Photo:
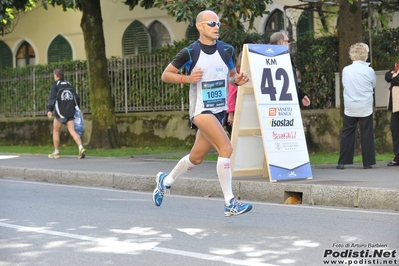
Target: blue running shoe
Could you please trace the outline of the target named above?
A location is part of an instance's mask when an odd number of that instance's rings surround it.
[[[224,213],[226,217],[229,217],[235,215],[239,215],[247,212],[251,210],[252,209],[252,205],[248,203],[241,203],[236,200],[236,198],[231,198],[229,206],[225,205],[225,208]]]
[[[154,204],[158,207],[161,206],[165,192],[169,189],[170,189],[170,186],[165,186],[164,183],[164,179],[166,178],[167,174],[162,172],[159,172],[156,177],[156,183],[157,183],[156,187],[153,192],[153,200]]]

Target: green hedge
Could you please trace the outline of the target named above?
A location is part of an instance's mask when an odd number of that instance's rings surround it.
[[[338,60],[339,41],[337,36],[332,36],[317,38],[308,35],[300,37],[294,45],[296,51],[294,58],[297,68],[301,72],[302,76],[301,88],[311,97],[312,103],[312,107],[316,109],[333,108],[335,105],[335,73],[339,72]],[[395,62],[399,61],[399,28],[394,29],[389,29],[374,33],[372,36],[372,45],[373,59],[372,66],[375,71],[382,70],[392,69]],[[369,45],[368,35],[365,35],[363,41]]]

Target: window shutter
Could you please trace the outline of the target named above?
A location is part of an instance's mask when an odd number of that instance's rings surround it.
[[[193,21],[193,26],[189,25],[186,31],[186,39],[191,41],[195,41],[199,39],[199,33],[195,25],[195,21]]]
[[[297,26],[297,35],[299,36],[304,35],[311,32],[313,28],[313,12],[309,11],[303,11],[299,19]]]
[[[284,29],[284,13],[276,8],[270,15],[265,25],[264,32],[268,34],[269,36],[273,34],[275,32],[277,32]],[[287,26],[286,31],[288,32],[288,36],[291,38],[293,37],[292,34],[292,25],[289,19],[287,17]]]
[[[163,45],[170,44],[171,42],[171,38],[169,33],[167,29],[161,22],[157,21],[156,21],[154,22],[153,22],[149,29],[149,32],[151,36],[151,40],[152,48],[156,49],[162,47]]]
[[[65,38],[60,35],[59,35],[54,38],[48,49],[48,63],[54,63],[61,62],[65,60],[72,60],[72,49],[69,43]]]
[[[149,51],[151,46],[151,42],[150,35],[148,31],[144,25],[138,21],[133,21],[128,27],[125,31],[122,40],[122,44],[123,56],[137,55],[141,53]]]
[[[0,68],[13,67],[12,57],[12,53],[10,48],[9,48],[7,44],[2,41],[0,41]]]

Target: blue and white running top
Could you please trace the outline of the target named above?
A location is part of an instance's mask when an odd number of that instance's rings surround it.
[[[227,91],[229,74],[229,70],[218,52],[211,55],[209,55],[201,51],[198,61],[194,68],[195,69],[201,68],[204,73],[201,81],[195,84],[190,84],[190,90],[189,94],[190,102],[190,108],[189,113],[191,118],[205,111],[210,111],[215,114],[227,110]]]
[[[227,90],[230,70],[235,68],[233,59],[234,52],[234,48],[230,45],[222,42],[225,54],[229,60],[227,65],[216,48],[216,44],[212,45],[205,45],[200,42],[201,50],[198,59],[193,68],[193,69],[201,68],[204,73],[201,81],[195,84],[190,84],[189,100],[190,104],[189,110],[190,120],[195,116],[205,111],[211,112],[214,114],[227,110]],[[170,63],[177,68],[180,69],[192,58],[187,49],[183,48]]]

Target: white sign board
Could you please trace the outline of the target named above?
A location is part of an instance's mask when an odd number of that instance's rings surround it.
[[[232,136],[232,142],[234,150],[232,158],[232,166],[233,176],[261,174],[269,177],[270,181],[298,179],[311,179],[312,175],[298,98],[288,46],[255,44],[244,45],[241,69],[249,74],[251,78],[251,82],[243,86],[239,87]]]

